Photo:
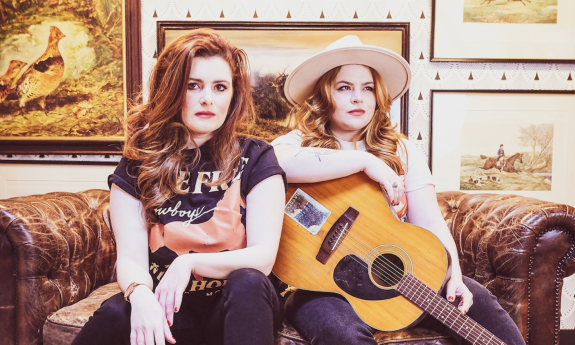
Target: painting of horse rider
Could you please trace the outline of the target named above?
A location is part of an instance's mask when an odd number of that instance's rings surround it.
[[[461,135],[461,149],[460,190],[499,190],[522,191],[550,191],[552,186],[552,176],[554,125],[543,123],[529,123],[509,121],[498,123],[495,129],[492,124],[471,122],[465,124]],[[506,156],[504,145],[500,144],[496,155],[492,156],[483,153],[494,152],[493,141],[498,139],[499,142],[505,141],[508,149],[512,154]],[[487,136],[490,140],[485,140]]]
[[[509,23],[538,24],[557,24],[558,6],[558,0],[464,0],[463,15],[463,22],[476,23]]]

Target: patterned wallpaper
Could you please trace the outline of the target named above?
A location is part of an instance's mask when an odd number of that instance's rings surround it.
[[[174,20],[189,21],[312,21],[410,22],[410,62],[412,69],[412,82],[409,95],[409,136],[424,153],[428,154],[430,105],[430,89],[515,89],[538,90],[575,90],[575,81],[571,80],[570,73],[575,79],[575,64],[482,63],[429,62],[431,31],[431,0],[247,0],[142,0],[142,27],[143,79],[146,84],[155,63],[154,55],[156,48],[156,21]]]

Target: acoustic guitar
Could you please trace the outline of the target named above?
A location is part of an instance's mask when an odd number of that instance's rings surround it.
[[[433,233],[417,226],[401,222],[389,205],[385,191],[362,172],[348,177],[317,183],[289,185],[282,232],[278,254],[273,270],[277,277],[288,284],[301,289],[339,293],[346,298],[360,317],[372,328],[387,331],[400,329],[414,324],[428,313],[473,344],[504,345],[502,341],[466,315],[462,315],[458,309],[437,293],[444,285],[450,262],[449,255],[438,238]]]

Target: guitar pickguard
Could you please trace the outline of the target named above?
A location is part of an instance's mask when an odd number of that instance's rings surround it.
[[[354,297],[365,300],[387,300],[401,295],[393,289],[386,290],[378,287],[370,280],[367,265],[362,259],[354,255],[348,255],[341,259],[334,269],[333,276],[336,285],[348,294]]]

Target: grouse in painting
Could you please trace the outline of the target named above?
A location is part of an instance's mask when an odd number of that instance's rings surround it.
[[[65,64],[58,47],[59,41],[66,36],[55,26],[51,26],[48,45],[43,55],[28,68],[17,82],[17,93],[19,100],[19,105],[22,110],[28,101],[38,98],[38,102],[44,110],[46,106],[46,97],[56,89],[62,80],[65,68]]]
[[[26,64],[27,63],[17,60],[13,60],[9,62],[9,66],[6,72],[3,76],[0,76],[0,103],[4,101],[7,97],[11,90],[11,86],[14,80]]]

